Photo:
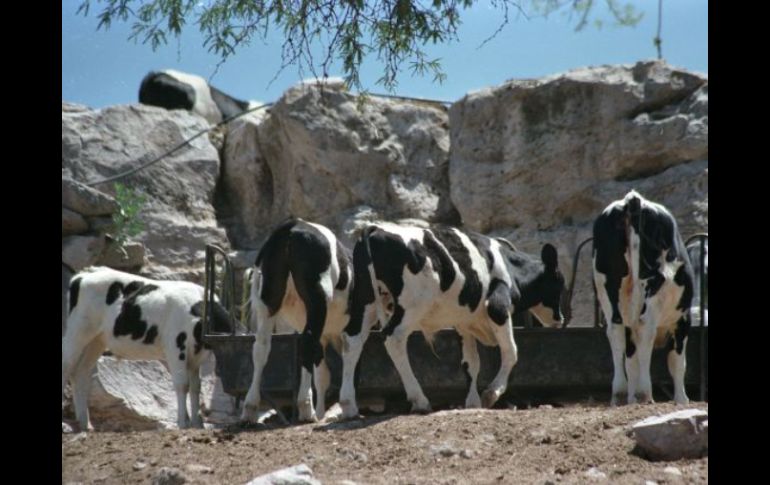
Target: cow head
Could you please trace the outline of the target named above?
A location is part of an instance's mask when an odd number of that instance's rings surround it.
[[[556,248],[550,244],[545,244],[542,249],[541,254],[543,265],[542,273],[538,275],[534,283],[535,298],[536,304],[529,309],[544,326],[553,327],[564,324],[564,319],[560,305],[562,299],[562,295],[565,290],[564,278],[558,268],[558,257]]]

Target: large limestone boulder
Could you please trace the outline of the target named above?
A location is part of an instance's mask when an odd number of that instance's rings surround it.
[[[633,424],[629,433],[636,442],[639,452],[647,458],[654,460],[679,460],[685,458],[700,458],[708,455],[708,411],[699,409],[687,409],[659,416],[653,416]]]
[[[536,80],[516,81],[470,94],[452,105],[450,116],[452,144],[449,175],[452,199],[466,225],[483,233],[499,228],[546,229],[591,221],[607,203],[607,187],[619,182],[628,182],[632,185],[677,165],[708,158],[708,97],[707,78],[672,67],[662,62],[649,61],[630,66],[609,66],[581,69]]]
[[[98,360],[92,379],[92,386],[89,402],[89,408],[93,425],[97,430],[119,430],[168,429],[176,427],[177,414],[177,400],[170,374],[161,361],[133,361],[104,356]],[[238,417],[234,398],[224,392],[220,381],[214,373],[215,362],[212,355],[201,367],[201,395],[204,412],[204,422],[214,424],[230,424],[236,422]]]
[[[449,199],[448,157],[449,153],[448,119],[446,109],[440,105],[371,97],[359,107],[357,97],[345,91],[341,83],[331,82],[321,86],[314,84],[301,84],[288,90],[271,109],[269,114],[246,118],[233,124],[228,133],[224,153],[223,185],[230,207],[228,222],[229,235],[236,248],[257,248],[272,225],[291,215],[326,224],[336,231],[340,222],[339,214],[363,204],[370,206],[388,218],[414,217],[430,221],[460,222]]]
[[[227,248],[228,244],[224,231],[218,227],[213,204],[219,168],[218,153],[206,136],[200,136],[184,147],[150,167],[120,181],[146,194],[148,199],[141,216],[146,230],[135,238],[145,245],[148,265],[143,268],[143,274],[163,279],[185,279],[201,282],[204,269],[204,249],[206,243],[215,243]],[[76,109],[63,105],[62,116],[62,176],[81,182],[90,182],[123,172],[157,157],[207,128],[208,124],[198,116],[181,110],[171,111],[143,105],[124,105],[95,110],[80,107]],[[113,183],[96,185],[99,191],[114,195]]]

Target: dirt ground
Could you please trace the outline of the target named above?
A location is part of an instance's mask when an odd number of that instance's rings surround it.
[[[708,483],[708,458],[652,463],[636,455],[633,440],[624,433],[630,424],[651,415],[682,409],[669,402],[650,405],[635,405],[612,408],[605,405],[571,405],[520,410],[466,410],[442,411],[426,415],[375,416],[356,421],[285,426],[267,425],[209,430],[180,430],[116,433],[62,434],[63,483],[150,483],[161,467],[174,467],[182,471],[188,483],[211,484],[244,484],[258,475],[304,462],[323,483],[335,484],[347,479],[360,484],[566,483],[588,483],[597,482],[643,484],[648,480],[660,483]],[[708,410],[708,403],[693,403],[688,407]]]

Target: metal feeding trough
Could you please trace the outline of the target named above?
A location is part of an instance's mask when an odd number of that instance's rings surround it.
[[[609,399],[613,369],[611,352],[598,302],[595,297],[593,327],[536,328],[528,317],[516,319],[514,333],[519,353],[519,359],[511,374],[508,391],[498,403],[559,399],[584,399],[590,396]],[[248,392],[253,373],[252,350],[255,335],[211,334],[208,328],[209,303],[216,292],[229,312],[235,330],[236,314],[244,321],[243,305],[235,305],[235,274],[226,253],[218,247],[210,245],[206,247],[206,301],[203,320],[204,342],[211,346],[216,356],[216,371],[226,392],[240,399]],[[420,332],[413,333],[408,340],[408,353],[414,373],[434,407],[462,405],[467,391],[467,380],[461,368],[462,349],[459,335],[453,330],[442,330],[435,335],[433,353]],[[376,400],[403,406],[406,398],[400,378],[384,347],[384,336],[378,331],[372,331],[362,353],[356,372],[356,392],[358,401]],[[271,350],[262,378],[262,395],[272,403],[292,406],[299,381],[299,334],[275,334],[272,339]],[[701,400],[707,400],[708,368],[708,326],[691,327],[687,347],[687,369],[685,379],[688,395]],[[662,350],[654,350],[650,370],[656,399],[670,400],[673,386]],[[478,344],[480,360],[479,389],[484,389],[494,378],[500,363],[499,348]],[[329,346],[327,356],[332,379],[327,399],[336,400],[341,382],[342,360],[335,350]],[[572,279],[564,300],[567,322],[571,320],[570,304],[575,284],[578,258],[588,239],[579,246],[575,254]],[[700,239],[702,248],[708,234],[697,234],[686,241]],[[217,272],[218,259],[223,271]],[[705,292],[701,287],[701,302]],[[704,320],[701,307],[701,326]]]

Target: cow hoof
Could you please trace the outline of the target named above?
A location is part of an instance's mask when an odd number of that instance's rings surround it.
[[[611,400],[610,405],[613,407],[621,406],[621,405],[625,404],[626,400],[625,392],[620,394],[613,394]]]
[[[495,391],[491,390],[487,390],[483,392],[481,397],[482,401],[482,408],[492,408],[499,398],[499,394]]]
[[[474,399],[470,399],[466,400],[465,407],[467,409],[475,409],[480,408],[482,407],[480,398],[477,395]]]
[[[432,412],[432,409],[429,403],[412,403],[411,413],[416,414],[428,414]]]
[[[258,420],[257,411],[257,406],[248,405],[244,405],[240,420],[241,423],[254,423]]]
[[[675,398],[675,403],[678,405],[688,405],[691,403],[690,402],[689,398],[685,397],[683,398]]]
[[[654,404],[654,400],[653,400],[651,395],[646,393],[637,393],[634,397],[634,403],[643,404]]]
[[[203,420],[200,418],[196,418],[198,419],[193,419],[191,423],[191,427],[194,428],[199,429],[203,429],[204,427]]]

